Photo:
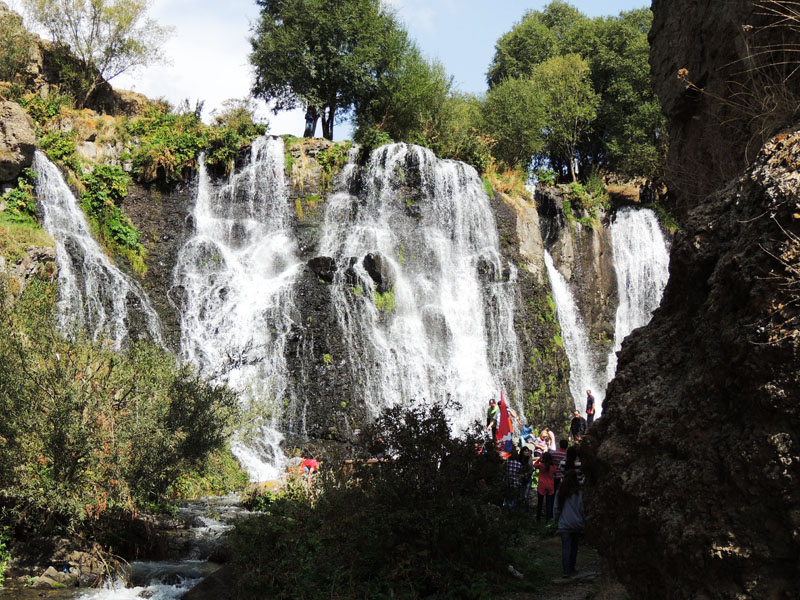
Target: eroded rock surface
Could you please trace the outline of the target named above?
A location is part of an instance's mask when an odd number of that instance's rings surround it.
[[[592,431],[584,453],[592,483],[586,493],[587,516],[599,544],[634,598],[796,598],[800,593],[800,343],[800,131],[771,140],[747,174],[691,212],[683,230],[676,236],[671,259],[671,278],[661,304],[648,327],[635,331],[624,343],[615,380],[610,384],[602,417]]]
[[[3,101],[0,105],[0,182],[6,182],[14,180],[22,169],[32,165],[35,149],[35,134],[32,121],[21,106],[13,102]]]

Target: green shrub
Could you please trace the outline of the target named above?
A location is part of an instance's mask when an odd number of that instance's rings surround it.
[[[197,156],[208,146],[208,135],[206,127],[195,113],[191,112],[181,114],[171,113],[168,105],[156,104],[149,107],[143,115],[128,122],[126,129],[127,134],[134,138],[131,153],[134,174],[137,180],[144,182],[160,181],[166,183],[173,183],[183,180],[187,170],[196,166]]]
[[[543,185],[547,187],[554,185],[556,181],[556,172],[552,169],[543,167],[539,167],[534,170],[534,175],[537,181]]]
[[[172,498],[194,498],[213,495],[219,495],[234,491],[240,491],[245,489],[250,481],[247,473],[243,471],[240,465],[229,449],[218,449],[211,453],[200,467],[181,474],[171,485],[168,490],[168,496]]]
[[[47,98],[42,98],[41,96],[33,94],[26,95],[19,99],[19,104],[23,106],[31,117],[39,127],[43,127],[56,118],[61,116],[63,109],[74,105],[74,101],[72,97],[68,95],[56,92],[49,94]]]
[[[344,166],[347,163],[349,150],[352,146],[351,142],[347,141],[342,143],[338,142],[320,152],[317,156],[317,160],[322,168],[322,181],[321,188],[324,190],[330,188],[334,177]]]
[[[4,583],[6,566],[11,557],[8,546],[8,542],[10,541],[9,527],[0,527],[0,588],[2,588]]]
[[[490,503],[497,499],[500,465],[477,454],[474,448],[484,440],[477,429],[460,438],[451,437],[444,407],[421,404],[387,409],[374,425],[361,429],[364,439],[384,438],[390,460],[376,464],[358,463],[349,474],[322,471],[315,502],[301,491],[285,493],[263,493],[249,505],[267,513],[238,523],[232,536],[233,564],[237,572],[237,598],[282,598],[307,599],[330,595],[332,589],[338,598],[442,598],[479,599],[496,597],[492,584],[504,579],[504,546],[515,547],[511,527],[506,534],[499,510]]]
[[[76,141],[75,143],[76,134],[74,130],[60,131],[49,132],[43,135],[39,140],[39,145],[45,152],[52,161],[59,161],[66,162],[75,154],[76,148]]]
[[[16,187],[9,190],[3,195],[3,199],[6,205],[4,212],[7,219],[12,222],[19,223],[36,224],[38,214],[34,188],[36,174],[31,168],[24,168],[18,177]]]
[[[0,81],[12,81],[24,72],[30,60],[30,49],[34,42],[34,36],[25,29],[22,19],[19,15],[9,10],[0,12]]]
[[[81,205],[89,221],[104,244],[112,250],[116,250],[128,258],[134,268],[139,272],[144,272],[144,249],[139,241],[140,233],[133,225],[120,206],[127,194],[127,187],[129,183],[129,176],[119,166],[97,164],[93,170],[82,175],[81,180],[84,190],[80,196]]]
[[[34,279],[17,302],[9,303],[3,291],[0,301],[0,395],[0,506],[4,506],[3,524],[46,531],[73,531],[104,515],[121,511],[129,514],[146,503],[164,501],[171,485],[185,472],[202,467],[209,453],[224,447],[238,408],[235,395],[224,387],[212,386],[187,367],[178,367],[172,355],[150,343],[138,343],[125,352],[114,352],[102,343],[81,340],[79,334],[67,339],[55,329],[56,285]]]
[[[392,143],[394,141],[389,134],[385,131],[376,127],[372,126],[357,129],[354,136],[354,141],[361,145],[361,154],[363,159],[369,156],[372,151],[384,145]]]

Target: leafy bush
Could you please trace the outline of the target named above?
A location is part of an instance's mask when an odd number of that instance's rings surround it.
[[[483,441],[477,429],[459,439],[451,437],[443,407],[420,405],[387,409],[374,426],[362,430],[367,440],[381,434],[392,459],[374,464],[363,463],[347,474],[323,473],[319,498],[313,503],[309,497],[266,496],[257,506],[268,513],[238,524],[231,538],[237,577],[237,595],[243,598],[316,598],[334,591],[339,598],[491,598],[491,573],[501,572],[505,540],[499,522],[502,513],[490,502],[496,499],[499,464],[477,454],[475,448]]]
[[[178,114],[170,112],[170,107],[165,104],[154,104],[149,107],[143,115],[128,122],[126,129],[128,134],[134,137],[134,146],[131,154],[134,175],[141,182],[153,182],[157,180],[168,183],[172,183],[183,180],[187,170],[196,166],[197,155],[208,146],[207,128],[203,124],[198,115],[192,112]]]
[[[75,140],[76,134],[74,130],[56,131],[44,134],[39,140],[39,145],[45,152],[52,161],[62,161],[74,170],[78,170],[78,166],[71,159],[75,156],[76,144]]]
[[[132,512],[147,502],[159,502],[182,473],[201,466],[210,452],[223,447],[237,409],[236,396],[224,387],[212,386],[186,367],[180,369],[171,355],[151,344],[137,344],[125,353],[114,352],[101,344],[66,338],[54,328],[55,287],[45,281],[31,281],[20,299],[12,304],[3,292],[0,298],[0,386],[0,504],[6,509],[1,516],[6,524],[40,530],[73,531],[109,512]]]
[[[545,186],[551,186],[555,184],[557,174],[554,170],[544,167],[539,167],[534,170],[534,175],[538,182]]]
[[[25,28],[21,17],[17,14],[5,9],[0,15],[0,80],[7,81],[12,81],[24,72],[30,59],[30,50],[35,38]]]
[[[10,541],[10,537],[8,527],[0,527],[0,588],[2,588],[4,583],[6,566],[11,557],[8,547],[8,542]]]
[[[374,127],[365,127],[357,129],[354,136],[354,140],[361,145],[361,149],[362,157],[368,157],[372,151],[384,145],[395,142],[386,131],[373,126]]]
[[[81,183],[84,189],[80,196],[81,205],[89,221],[104,244],[113,250],[117,250],[128,258],[134,268],[139,272],[144,272],[145,268],[143,261],[144,249],[139,241],[140,233],[133,225],[120,206],[127,193],[127,188],[130,178],[119,166],[97,164],[91,172],[84,173],[81,177]]]
[[[42,98],[41,96],[33,94],[26,95],[19,99],[19,104],[24,107],[31,117],[39,127],[43,127],[56,118],[60,116],[65,108],[72,106],[74,102],[71,96],[56,92],[49,94],[47,98]]]
[[[9,190],[3,195],[3,199],[6,205],[4,212],[7,219],[12,222],[34,224],[37,222],[37,206],[34,191],[34,186],[36,175],[34,171],[29,168],[25,168],[21,172],[18,178],[16,187]]]
[[[264,134],[269,126],[264,123],[256,123],[255,118],[255,109],[252,100],[246,98],[239,100],[232,99],[224,102],[222,110],[214,116],[214,124],[209,130],[206,164],[227,174],[233,170],[236,156],[251,143],[253,139]]]

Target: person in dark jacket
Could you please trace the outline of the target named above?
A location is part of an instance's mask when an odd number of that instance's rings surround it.
[[[565,473],[554,503],[554,516],[558,525],[558,531],[562,540],[562,563],[563,577],[571,577],[575,571],[579,540],[585,525],[585,520],[582,493],[576,470],[572,469]]]
[[[583,418],[578,410],[575,409],[573,418],[570,425],[570,435],[573,441],[575,441],[582,437],[585,434],[587,426],[586,420]]]
[[[589,389],[587,389],[586,408],[586,414],[587,428],[591,426],[593,422],[594,418],[595,410],[595,399],[593,395]]]

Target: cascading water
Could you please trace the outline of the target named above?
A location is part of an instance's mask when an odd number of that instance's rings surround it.
[[[513,325],[516,269],[501,258],[493,213],[479,177],[473,168],[455,161],[439,160],[427,149],[395,143],[375,150],[363,175],[363,193],[351,195],[349,179],[357,170],[349,165],[340,180],[339,190],[328,199],[319,254],[334,258],[337,266],[332,292],[339,323],[344,335],[352,378],[360,384],[360,396],[373,416],[386,406],[417,399],[443,404],[450,396],[464,407],[450,418],[457,430],[484,416],[487,400],[504,390],[507,398],[521,400],[518,344]]]
[[[43,212],[43,228],[55,239],[59,285],[58,318],[59,328],[68,334],[82,328],[94,339],[107,339],[112,341],[114,347],[119,348],[131,337],[133,328],[139,329],[135,335],[148,337],[158,343],[162,342],[160,321],[144,291],[136,283],[113,264],[92,236],[88,222],[76,199],[56,166],[37,150],[34,159],[34,170],[37,174],[36,193]]]
[[[196,206],[193,213],[194,234],[180,251],[174,271],[171,296],[181,309],[181,355],[184,360],[197,366],[201,372],[226,383],[240,394],[252,430],[241,432],[233,446],[234,452],[255,481],[274,479],[279,474],[284,458],[279,445],[282,439],[275,420],[291,393],[284,356],[285,340],[292,324],[294,282],[301,266],[296,254],[287,201],[288,193],[284,172],[284,147],[281,139],[263,137],[253,142],[249,164],[220,186],[213,183],[201,158]]]
[[[566,280],[555,267],[550,253],[545,250],[545,263],[551,285],[558,320],[561,328],[564,347],[570,363],[570,377],[569,388],[576,408],[583,413],[585,409],[586,390],[591,389],[595,398],[596,414],[600,412],[606,384],[601,375],[590,352],[589,338],[581,316]]]
[[[614,261],[618,285],[619,304],[616,315],[614,345],[607,362],[607,377],[610,382],[616,372],[617,360],[616,353],[621,349],[622,341],[635,329],[648,323],[654,310],[658,307],[669,276],[669,250],[657,218],[652,210],[626,207],[618,210],[610,227]]]

